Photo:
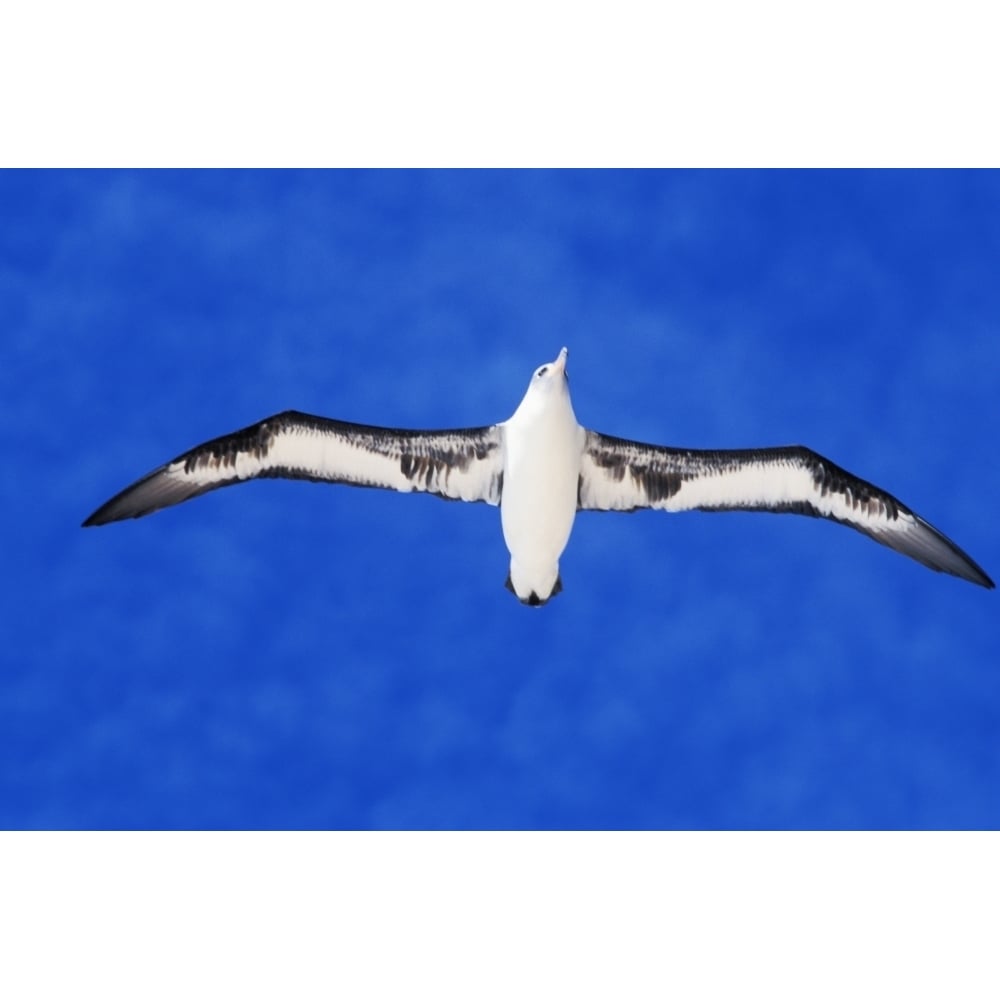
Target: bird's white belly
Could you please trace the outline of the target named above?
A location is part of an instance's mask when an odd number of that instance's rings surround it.
[[[546,436],[527,434],[520,440],[508,441],[501,504],[501,522],[506,545],[516,563],[525,569],[554,567],[569,539],[576,513],[582,442],[580,430],[575,424],[571,427],[558,429]]]

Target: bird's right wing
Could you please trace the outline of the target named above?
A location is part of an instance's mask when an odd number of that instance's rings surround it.
[[[849,526],[931,568],[992,589],[994,584],[987,574],[953,542],[887,492],[855,476],[807,448],[796,446],[749,450],[705,451],[676,449],[638,443],[587,430],[582,461],[577,504],[580,510],[630,510],[650,508],[672,511],[763,511],[801,514],[829,519]]]
[[[261,477],[303,479],[395,490],[428,492],[449,499],[500,504],[503,472],[502,435],[498,426],[446,431],[399,430],[342,422],[289,410],[246,428],[212,440],[194,448],[143,477],[104,504],[83,523],[88,526],[139,517],[221,487]]]

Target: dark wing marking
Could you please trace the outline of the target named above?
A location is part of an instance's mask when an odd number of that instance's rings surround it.
[[[397,430],[344,422],[287,411],[236,432],[206,442],[143,477],[107,502],[84,522],[84,527],[142,516],[221,487],[259,477],[282,477],[406,491],[422,491],[457,500],[482,501],[495,505],[500,503],[503,464],[501,434],[498,426],[448,431]]]
[[[578,506],[581,510],[633,510],[639,508],[718,511],[737,510],[794,513],[829,519],[849,526],[931,568],[992,589],[994,584],[987,574],[954,543],[888,493],[855,476],[807,448],[795,446],[755,450],[704,451],[674,449],[638,443],[587,431],[579,483]]]

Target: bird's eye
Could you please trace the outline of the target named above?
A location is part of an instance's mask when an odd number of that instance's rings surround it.
[[[548,370],[548,366],[546,365],[538,369],[536,373],[536,377],[540,377],[544,375]]]

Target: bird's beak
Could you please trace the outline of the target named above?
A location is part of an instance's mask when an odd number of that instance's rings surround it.
[[[553,363],[553,367],[557,368],[560,374],[566,373],[565,371],[568,355],[568,348],[563,347],[557,359]]]

